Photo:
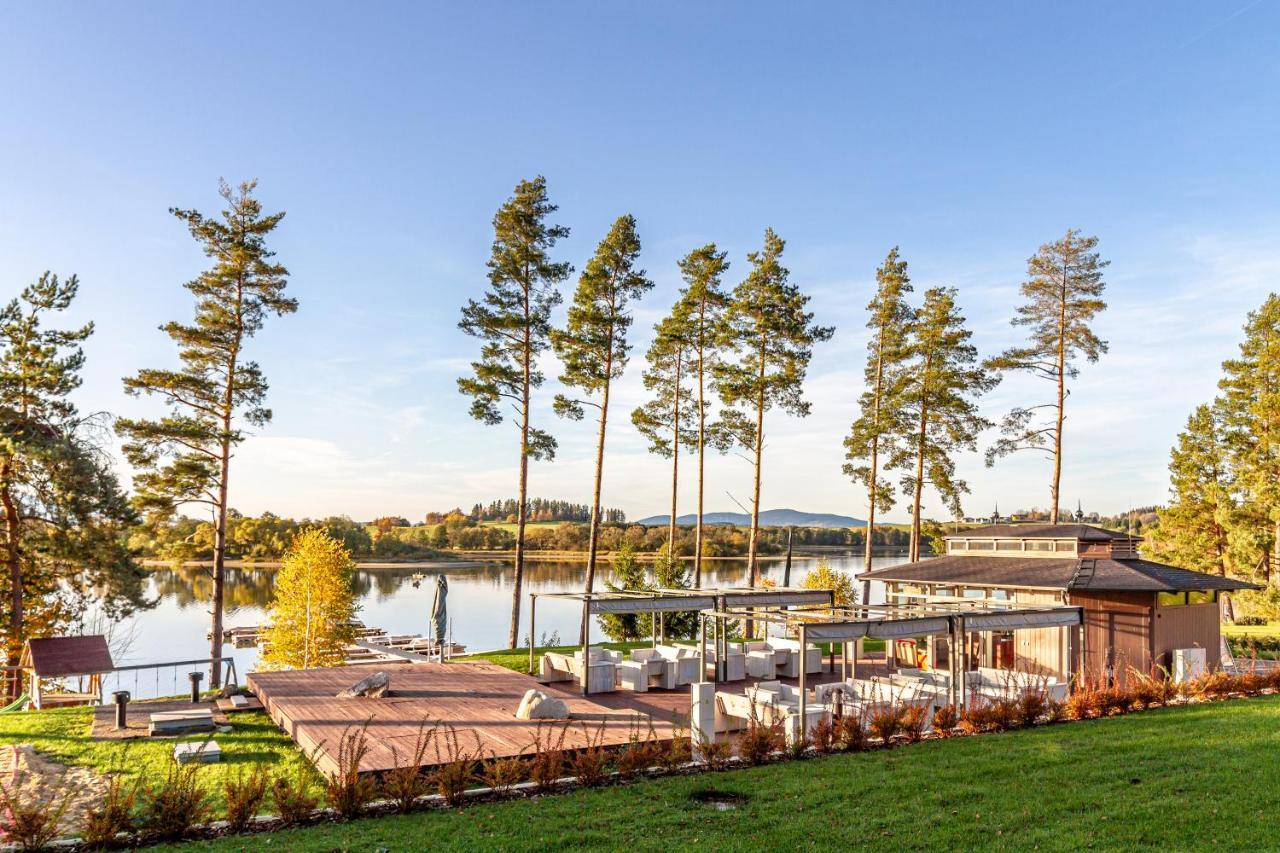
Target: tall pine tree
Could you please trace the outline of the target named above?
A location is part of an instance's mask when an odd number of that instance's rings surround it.
[[[67,630],[95,599],[110,616],[121,616],[144,604],[141,582],[143,575],[126,547],[126,527],[136,519],[111,469],[96,418],[81,416],[68,396],[80,385],[84,358],[81,344],[93,331],[92,323],[75,329],[46,328],[46,323],[71,306],[79,287],[75,275],[65,280],[47,272],[0,309],[0,564],[0,633],[8,666],[17,667],[23,643],[29,638],[49,636]],[[10,698],[20,692],[20,673],[12,669],[4,690]]]
[[[508,647],[517,647],[525,552],[525,538],[528,515],[528,460],[554,459],[556,443],[552,436],[531,424],[531,393],[543,384],[544,376],[537,366],[537,357],[550,346],[551,312],[562,300],[557,288],[574,270],[570,264],[551,260],[549,253],[558,240],[569,236],[567,227],[548,224],[547,220],[558,208],[548,200],[545,177],[519,182],[511,198],[498,210],[493,221],[494,235],[488,267],[489,288],[481,301],[467,300],[459,326],[465,333],[484,341],[479,359],[472,363],[472,375],[457,379],[460,392],[472,398],[471,416],[490,426],[504,422],[503,405],[514,407],[519,429],[519,465],[516,516],[516,548]]]
[[[1229,569],[1228,548],[1229,523],[1234,513],[1232,474],[1228,465],[1229,455],[1219,408],[1206,404],[1195,408],[1170,455],[1170,503],[1158,510],[1159,522],[1147,542],[1152,555],[1183,568],[1226,575]]]
[[[812,313],[806,310],[809,300],[789,279],[789,272],[780,262],[786,243],[770,229],[766,229],[762,250],[747,255],[750,270],[744,280],[735,288],[725,314],[721,334],[722,345],[738,357],[715,365],[715,378],[721,399],[727,407],[722,417],[726,430],[750,455],[753,466],[751,518],[748,547],[748,585],[759,585],[758,547],[760,499],[766,412],[775,407],[800,418],[808,415],[812,406],[803,398],[803,385],[814,344],[830,339],[835,329],[814,324]]]
[[[568,314],[566,328],[552,331],[552,344],[563,365],[561,383],[582,392],[587,399],[556,395],[556,412],[571,419],[583,419],[585,404],[598,410],[598,419],[585,592],[593,590],[599,535],[604,454],[612,381],[624,373],[630,349],[626,334],[632,322],[631,304],[654,286],[637,265],[641,248],[634,218],[624,214],[616,220],[581,274]]]
[[[632,422],[640,433],[648,440],[650,452],[671,460],[671,500],[668,524],[667,556],[672,558],[675,551],[680,452],[681,448],[697,441],[692,433],[695,412],[687,384],[692,356],[689,338],[689,321],[682,302],[678,302],[667,316],[655,325],[655,336],[646,354],[647,367],[643,375],[643,386],[653,396],[632,412]]]
[[[894,247],[876,272],[877,292],[867,307],[870,316],[866,325],[871,332],[868,344],[868,358],[864,373],[865,389],[859,399],[859,415],[853,422],[844,443],[846,454],[845,473],[867,490],[868,513],[864,551],[864,572],[872,569],[874,528],[877,512],[888,512],[896,502],[892,486],[882,475],[883,463],[893,453],[895,440],[903,431],[901,426],[906,414],[902,403],[903,363],[907,356],[907,332],[913,313],[905,298],[912,289],[907,272],[907,262],[899,257],[898,249]],[[869,601],[870,581],[863,581],[862,601]]]
[[[211,687],[221,685],[222,628],[230,464],[234,448],[244,440],[243,424],[261,428],[271,420],[271,410],[265,406],[268,384],[258,365],[246,357],[245,346],[263,327],[267,316],[291,314],[297,310],[297,301],[285,295],[288,271],[267,247],[267,239],[286,214],[265,214],[254,194],[256,180],[232,188],[222,181],[218,190],[227,207],[216,216],[206,216],[194,210],[172,209],[171,213],[184,223],[213,265],[183,286],[195,296],[195,317],[191,325],[173,321],[161,328],[179,346],[180,369],[144,369],[123,381],[127,394],[160,397],[169,413],[157,419],[121,419],[117,424],[126,458],[135,469],[135,500],[148,512],[168,516],[184,505],[205,505],[212,512],[214,524],[211,655]]]
[[[904,489],[912,495],[912,518],[909,561],[921,559],[923,489],[926,482],[938,492],[954,518],[961,516],[960,496],[969,491],[966,483],[955,476],[954,456],[958,451],[976,449],[977,434],[992,424],[978,414],[976,399],[996,385],[999,379],[979,363],[977,349],[969,342],[972,334],[955,304],[956,289],[937,286],[926,291],[923,304],[909,326],[901,401],[906,416],[899,424],[908,429],[896,443],[888,467],[908,470],[903,479]]]
[[[723,322],[729,299],[723,288],[722,280],[729,267],[726,252],[720,251],[714,243],[709,243],[689,253],[679,263],[685,286],[681,292],[681,304],[686,318],[689,345],[692,351],[695,391],[697,475],[694,563],[692,584],[701,588],[704,551],[704,516],[705,462],[708,449],[727,450],[730,437],[719,423],[708,423],[708,415],[711,409],[715,370],[720,363],[723,347]]]
[[[1045,451],[1053,461],[1050,490],[1052,523],[1059,523],[1060,491],[1067,382],[1079,376],[1075,360],[1082,356],[1091,364],[1107,352],[1107,344],[1094,333],[1091,326],[1097,315],[1107,307],[1102,297],[1105,286],[1103,271],[1109,264],[1095,250],[1099,238],[1082,236],[1078,230],[1068,230],[1062,239],[1043,245],[1028,262],[1028,277],[1020,289],[1027,302],[1018,307],[1012,325],[1029,327],[1029,340],[1026,346],[1012,348],[988,362],[989,368],[1004,371],[1024,371],[1055,384],[1055,395],[1052,402],[1013,408],[1001,423],[1001,437],[987,452],[987,465],[992,465],[997,458],[1024,450]]]
[[[1270,585],[1280,562],[1280,295],[1271,294],[1260,308],[1249,314],[1238,356],[1223,363],[1224,375],[1220,382],[1223,435],[1240,500],[1234,516],[1233,550]]]

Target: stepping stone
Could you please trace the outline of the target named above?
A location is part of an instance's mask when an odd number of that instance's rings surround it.
[[[188,742],[175,745],[173,755],[175,760],[180,764],[195,763],[216,763],[220,761],[222,752],[220,746],[215,742],[211,740],[203,742]]]
[[[194,709],[181,711],[152,713],[150,717],[149,735],[168,735],[202,731],[212,731],[215,727],[212,711],[208,709]]]

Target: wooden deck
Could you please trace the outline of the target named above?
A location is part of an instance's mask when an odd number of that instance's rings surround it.
[[[566,700],[573,718],[564,744],[567,749],[587,745],[586,725],[593,739],[603,724],[605,745],[625,744],[633,733],[637,717],[651,716],[659,740],[672,737],[672,714],[689,712],[688,689],[644,694],[626,693],[598,694],[588,699],[571,690],[540,684],[530,677],[490,663],[448,663],[395,665],[387,667],[392,695],[382,699],[338,699],[335,694],[371,673],[368,665],[248,674],[248,684],[276,723],[308,754],[314,754],[318,768],[326,773],[337,770],[336,753],[343,732],[368,722],[369,750],[359,769],[372,772],[390,769],[413,752],[420,724],[425,720],[429,728],[437,719],[457,728],[465,747],[475,744],[471,731],[478,733],[485,755],[509,756],[530,750],[538,724],[514,718],[515,710],[527,689],[541,689]],[[427,764],[438,763],[434,749],[428,748]],[[647,733],[648,719],[641,719],[642,732]]]

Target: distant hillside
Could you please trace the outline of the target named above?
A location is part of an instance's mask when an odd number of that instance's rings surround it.
[[[826,513],[810,513],[787,509],[774,509],[760,512],[761,527],[784,527],[788,526],[826,528],[839,528],[866,527],[866,521],[851,517]],[[715,512],[704,514],[704,523],[715,525],[731,525],[746,526],[750,524],[750,516],[744,513],[724,512]],[[669,524],[669,515],[659,515],[640,519],[634,523],[647,526],[660,526]],[[696,523],[696,514],[687,514],[676,517],[677,525],[692,525]]]

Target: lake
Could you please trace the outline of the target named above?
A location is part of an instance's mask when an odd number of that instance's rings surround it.
[[[477,564],[405,564],[356,570],[353,580],[359,606],[359,619],[368,626],[383,628],[394,634],[428,633],[428,618],[437,574],[444,573],[449,581],[449,608],[452,638],[474,652],[506,646],[510,611],[512,567],[510,559]],[[117,666],[208,657],[209,604],[212,585],[206,569],[194,567],[153,568],[148,581],[150,598],[159,600],[155,607],[127,619],[113,629],[113,650]],[[271,597],[274,567],[241,567],[226,569],[225,627],[260,625],[266,621],[265,608]],[[584,562],[532,561],[526,565],[525,593],[580,592],[585,576]],[[190,667],[107,677],[105,690],[128,689],[137,699],[179,693],[187,689],[186,674]],[[573,602],[547,600],[538,606],[538,639],[555,635],[568,644],[576,640],[581,606]],[[704,565],[704,585],[732,587],[745,584],[746,560],[715,560]],[[257,649],[237,649],[227,644],[224,653],[234,657],[241,684],[256,662]],[[862,556],[848,553],[827,555],[831,567],[853,574],[862,569]],[[762,576],[781,584],[784,570],[783,558],[761,559]],[[793,561],[792,584],[797,586],[818,560],[802,557]],[[596,589],[604,590],[603,581],[610,579],[607,561],[598,565]],[[521,644],[527,635],[528,597],[521,606]],[[904,556],[876,557],[877,568],[903,562]],[[884,600],[882,584],[873,584],[872,603]],[[413,578],[418,572],[425,576],[417,584]]]

